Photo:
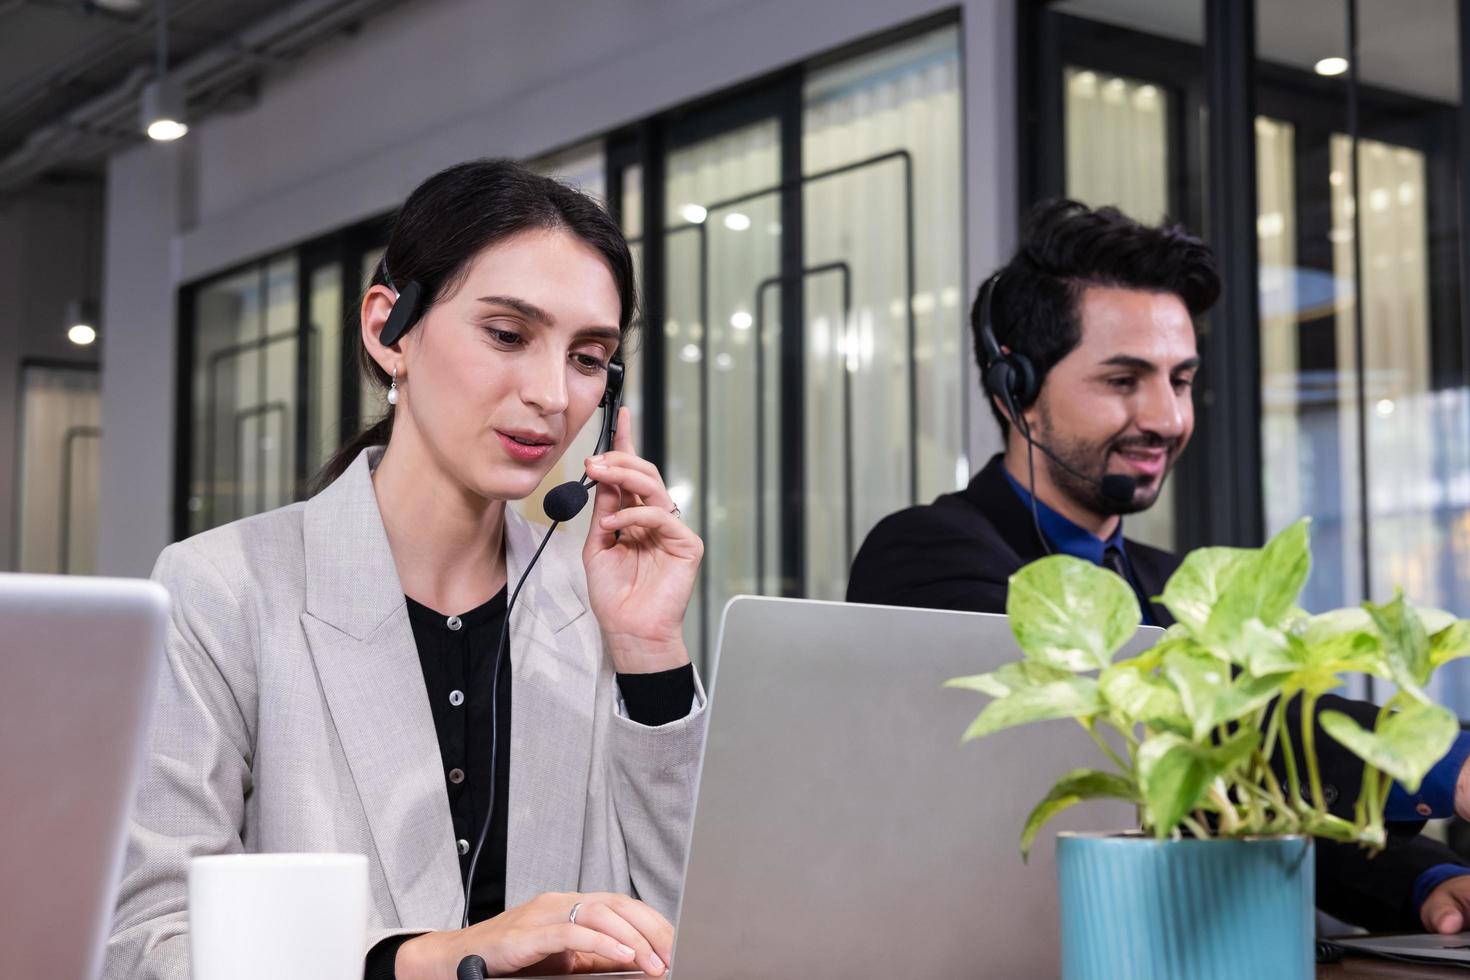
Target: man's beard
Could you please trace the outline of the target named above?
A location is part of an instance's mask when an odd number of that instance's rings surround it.
[[[1039,454],[1054,485],[1066,496],[1090,512],[1101,515],[1125,515],[1145,511],[1154,504],[1173,467],[1180,445],[1179,439],[1170,440],[1156,435],[1115,436],[1101,443],[1060,437],[1055,434],[1045,407],[1038,406],[1038,424],[1035,438],[1076,473],[1070,472],[1043,452]],[[1152,485],[1138,482],[1131,500],[1125,503],[1104,498],[1099,484],[1106,473],[1107,462],[1112,453],[1136,448],[1163,449],[1167,452],[1166,466]],[[1092,482],[1076,474],[1096,475]]]

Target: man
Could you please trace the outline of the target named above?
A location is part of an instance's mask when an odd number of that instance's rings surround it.
[[[1093,211],[1073,201],[1053,201],[1036,207],[1012,261],[980,289],[971,317],[982,378],[1005,439],[1005,452],[991,459],[964,490],[887,517],[873,529],[857,555],[849,579],[848,601],[1004,613],[1008,578],[1023,565],[1053,552],[1070,554],[1113,569],[1129,581],[1149,623],[1167,627],[1173,621],[1165,607],[1151,603],[1181,559],[1123,538],[1122,516],[1150,508],[1194,429],[1192,386],[1200,364],[1193,321],[1213,305],[1221,287],[1213,256],[1205,244],[1177,227],[1145,227],[1110,207]],[[1470,920],[1470,871],[1450,849],[1417,834],[1426,816],[1470,815],[1470,738],[1462,736],[1413,797],[1395,785],[1387,810],[1393,831],[1388,848],[1371,860],[1356,846],[1318,841],[1317,904],[1333,916],[1379,931],[1422,928],[1445,933],[1459,932]],[[1323,734],[1318,736],[1327,802],[1333,811],[1350,816],[1362,769],[1356,759]],[[1335,697],[1319,702],[1373,727],[1376,707]]]

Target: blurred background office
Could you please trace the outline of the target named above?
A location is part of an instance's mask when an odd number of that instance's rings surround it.
[[[320,463],[383,407],[358,383],[351,341],[359,292],[382,248],[392,207],[427,174],[468,157],[517,156],[602,198],[626,228],[641,268],[644,311],[627,393],[640,443],[709,547],[688,639],[707,657],[724,601],[738,593],[840,598],[851,552],[883,514],[963,485],[1000,443],[978,389],[966,321],[976,285],[1005,257],[1028,204],[1061,193],[1153,221],[1169,214],[1203,233],[1220,254],[1229,286],[1200,337],[1206,358],[1196,438],[1159,506],[1127,521],[1131,535],[1163,547],[1254,543],[1303,514],[1314,517],[1313,606],[1340,606],[1402,586],[1420,601],[1470,615],[1470,404],[1467,369],[1463,82],[1470,0],[1064,0],[496,0],[0,0],[0,464],[0,561],[13,570],[144,575],[167,542],[304,496]],[[1440,695],[1470,717],[1470,666],[1449,667]],[[571,452],[552,482],[573,476],[583,453]]]

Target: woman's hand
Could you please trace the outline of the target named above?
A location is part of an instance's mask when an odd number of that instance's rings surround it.
[[[394,970],[399,980],[455,980],[457,966],[464,957],[476,953],[486,961],[486,977],[511,976],[525,970],[534,975],[600,972],[639,969],[653,977],[662,976],[672,955],[674,927],[650,906],[629,897],[610,893],[548,893],[466,929],[420,935],[399,947]],[[573,907],[578,907],[575,924],[569,919]]]
[[[583,553],[592,610],[602,629],[615,667],[619,673],[649,673],[678,667],[690,661],[682,636],[682,625],[703,553],[703,540],[683,523],[656,467],[635,454],[630,433],[631,423],[627,410],[622,408],[612,451],[587,459],[587,474],[598,482],[590,532]]]

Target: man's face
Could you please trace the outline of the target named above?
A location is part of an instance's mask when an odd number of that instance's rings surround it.
[[[1035,405],[1028,412],[1034,435],[1073,469],[1097,480],[1110,473],[1134,477],[1137,487],[1130,504],[1105,501],[1098,487],[1073,475],[1043,455],[1052,483],[1078,505],[1097,515],[1133,513],[1153,505],[1171,468],[1190,438],[1194,424],[1192,388],[1199,361],[1193,323],[1183,302],[1177,295],[1114,287],[1088,286],[1079,301],[1081,343],[1048,372]]]

